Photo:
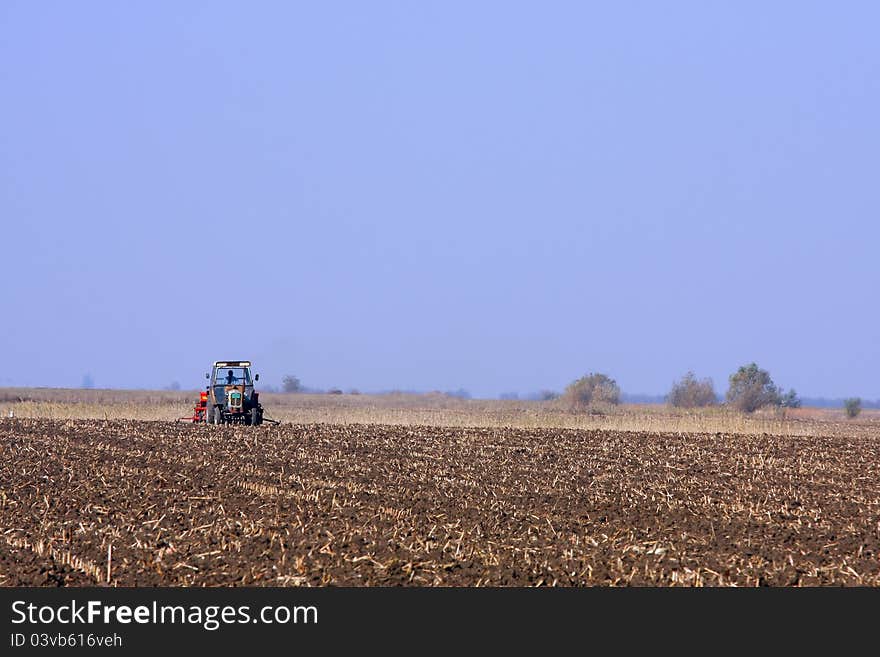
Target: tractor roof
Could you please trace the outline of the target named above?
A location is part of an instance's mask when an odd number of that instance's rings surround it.
[[[214,362],[214,368],[221,367],[250,367],[251,364],[250,361],[218,361]]]

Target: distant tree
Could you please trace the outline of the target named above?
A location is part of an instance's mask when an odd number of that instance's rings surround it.
[[[727,402],[736,408],[747,413],[751,413],[765,406],[771,405],[778,406],[782,404],[783,398],[767,371],[759,368],[755,362],[741,367],[729,379],[729,388],[726,395]]]
[[[689,371],[679,380],[674,382],[671,390],[667,397],[668,404],[674,407],[689,408],[709,406],[716,402],[716,396],[712,380],[708,378],[698,380],[693,372]]]
[[[343,393],[342,389],[336,388],[332,388],[327,391],[327,394],[334,395],[342,395]]]
[[[518,400],[520,395],[516,392],[502,392],[499,397],[502,400]]]
[[[620,388],[614,380],[602,373],[590,373],[576,380],[568,385],[563,396],[570,409],[577,411],[584,410],[596,403],[618,404],[620,399]]]
[[[86,389],[90,389],[94,388],[94,382],[93,378],[90,373],[86,373],[82,379],[81,388]]]
[[[181,388],[180,384],[176,381],[172,381],[166,388],[167,390],[172,391],[179,391]]]
[[[296,376],[288,375],[282,378],[282,391],[285,393],[297,393],[302,391],[302,386],[300,380]]]
[[[859,398],[849,398],[844,401],[844,406],[847,417],[852,418],[857,417],[860,413],[862,409],[862,400]]]
[[[780,402],[780,406],[788,408],[800,408],[802,404],[801,400],[794,389],[790,389],[787,393],[781,397]]]
[[[552,401],[557,399],[560,397],[560,393],[552,390],[540,390],[537,394],[537,399],[541,401]]]
[[[471,399],[471,393],[465,389],[461,388],[453,391],[447,391],[445,394],[450,397],[453,397],[461,399]]]

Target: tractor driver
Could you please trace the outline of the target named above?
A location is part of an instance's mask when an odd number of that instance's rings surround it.
[[[229,369],[226,376],[227,385],[231,385],[236,381],[237,377],[235,377],[233,370]]]

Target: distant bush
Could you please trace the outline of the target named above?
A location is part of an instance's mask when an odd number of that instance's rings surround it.
[[[862,409],[862,400],[859,398],[849,398],[844,401],[844,407],[847,417],[852,418],[857,417],[860,413]]]
[[[465,389],[461,388],[453,391],[448,391],[443,394],[448,396],[466,400],[471,398],[471,393]]]
[[[558,399],[561,395],[555,391],[547,389],[543,389],[526,394],[527,395],[523,398],[530,401],[550,401]]]
[[[693,372],[689,371],[678,381],[674,382],[671,390],[667,397],[668,404],[674,407],[686,408],[703,407],[714,404],[717,400],[712,380],[708,378],[698,380]]]
[[[784,397],[778,388],[773,382],[768,372],[760,368],[754,363],[740,367],[737,372],[731,375],[729,379],[729,387],[726,397],[728,403],[739,410],[747,413],[751,413],[765,406],[782,406],[784,402],[800,404],[793,389]]]
[[[590,373],[569,384],[564,393],[563,398],[571,410],[578,411],[586,410],[594,403],[618,404],[620,400],[620,388],[614,380],[602,373]]]
[[[781,397],[780,402],[780,406],[788,408],[801,408],[801,400],[794,389],[790,389],[786,394]]]
[[[499,399],[504,400],[518,400],[520,395],[516,392],[504,392],[499,395]]]
[[[165,390],[172,391],[178,391],[182,388],[181,387],[178,381],[173,381],[167,386],[166,386]]]
[[[299,379],[295,376],[291,375],[287,375],[282,380],[282,391],[285,393],[297,393],[302,391],[302,385]]]
[[[327,394],[334,395],[342,395],[343,393],[342,389],[336,388],[332,388],[327,391]]]

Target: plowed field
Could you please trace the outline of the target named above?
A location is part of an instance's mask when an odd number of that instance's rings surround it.
[[[0,585],[470,585],[878,585],[880,576],[880,438],[677,433],[673,434],[559,429],[492,429],[358,425],[284,425],[276,427],[214,427],[142,421],[3,419],[0,430]]]

